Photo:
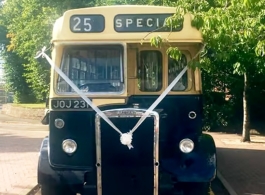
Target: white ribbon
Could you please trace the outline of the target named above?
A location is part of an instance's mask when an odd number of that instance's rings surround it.
[[[181,72],[179,74],[171,83],[165,90],[157,99],[146,111],[143,115],[139,120],[132,130],[127,133],[122,133],[109,119],[103,112],[88,99],[82,91],[78,89],[76,85],[58,68],[49,57],[45,53],[46,47],[44,47],[36,56],[35,58],[39,58],[40,56],[45,57],[54,70],[72,87],[76,93],[82,97],[102,118],[115,130],[120,134],[120,140],[123,145],[127,145],[129,149],[133,148],[132,144],[133,134],[136,130],[146,118],[154,109],[164,98],[171,90],[185,73],[187,71],[188,67],[189,66],[185,66]],[[194,59],[199,54],[202,49],[195,55]]]
[[[62,69],[59,69],[45,52],[46,48],[45,46],[40,52],[39,51],[35,57],[35,58],[39,58],[41,56],[46,58],[46,59],[54,70],[72,87],[74,91],[84,99],[91,107],[92,108],[115,130],[121,135],[120,140],[123,145],[127,145],[129,149],[133,148],[132,144],[132,135],[130,132],[126,133],[122,133],[109,119],[96,105],[94,105],[92,101],[88,99],[82,91],[78,89],[78,87],[60,70]]]
[[[141,124],[146,118],[149,114],[149,113],[153,111],[153,110],[164,98],[171,90],[176,84],[184,74],[187,70],[188,67],[186,66],[171,83],[165,90],[157,99],[146,111],[143,116],[142,116],[134,127],[130,132],[133,133]]]
[[[187,71],[188,67],[189,66],[185,66],[181,72],[178,75],[165,90],[157,99],[146,111],[143,116],[142,116],[134,127],[130,132],[131,133],[133,133],[141,124],[146,118],[149,114],[149,113],[153,111],[153,110],[163,99],[171,90],[176,84],[184,74]],[[203,49],[204,49],[206,45],[204,44],[203,46],[196,54],[191,60],[191,61],[198,57],[198,56]]]

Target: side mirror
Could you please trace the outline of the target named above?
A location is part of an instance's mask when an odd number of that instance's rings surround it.
[[[45,99],[47,100],[44,102],[46,102],[45,106],[47,110],[49,107],[49,97]]]
[[[42,124],[44,125],[48,125],[49,123],[49,116],[50,112],[46,107],[45,112],[45,114],[42,120],[41,121]]]

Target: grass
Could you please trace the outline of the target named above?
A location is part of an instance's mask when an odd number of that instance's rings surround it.
[[[45,103],[39,103],[25,104],[18,104],[14,103],[11,105],[18,107],[29,108],[38,109],[42,109],[43,108],[44,110],[45,106]]]

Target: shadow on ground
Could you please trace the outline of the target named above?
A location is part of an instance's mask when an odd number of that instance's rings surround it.
[[[36,138],[37,137],[32,137],[20,136],[7,133],[0,133],[0,153],[15,152],[23,153],[24,152],[38,152],[42,141],[45,136],[43,134],[43,137],[39,136]]]
[[[217,148],[218,169],[223,176],[232,187],[238,195],[249,195],[253,194],[261,195],[265,195],[265,147],[260,146],[258,150],[254,144],[242,143],[245,148],[238,149],[232,148],[234,143],[229,143],[231,144],[227,144],[229,148]]]

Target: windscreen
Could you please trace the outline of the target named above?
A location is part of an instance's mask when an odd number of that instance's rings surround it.
[[[86,93],[118,93],[122,92],[124,88],[123,75],[123,46],[106,45],[108,46],[93,46],[73,46],[65,48],[62,61],[61,66],[62,71],[68,76],[79,89]],[[57,93],[75,93],[73,89],[59,76],[56,85]]]

